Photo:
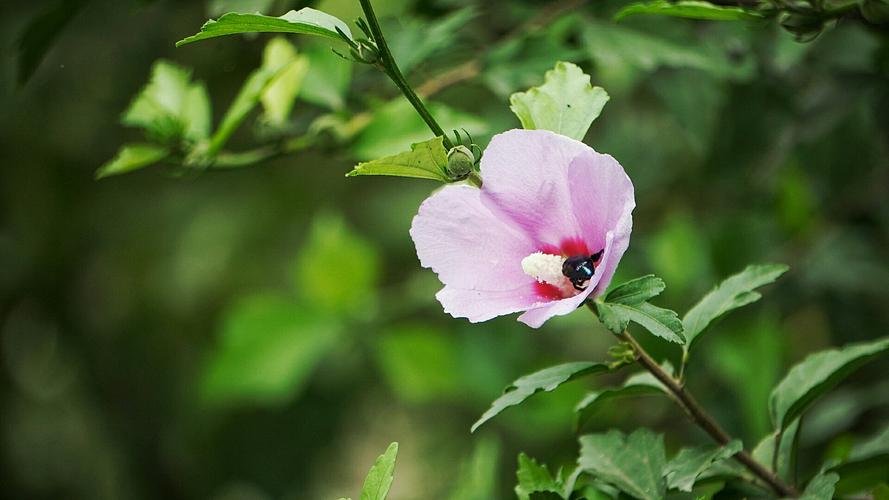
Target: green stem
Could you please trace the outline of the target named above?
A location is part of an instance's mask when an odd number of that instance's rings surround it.
[[[401,91],[430,129],[435,135],[443,137],[444,146],[448,149],[452,148],[453,144],[407,81],[398,67],[389,49],[374,11],[370,0],[359,0],[379,53],[380,61],[383,70]]]
[[[662,383],[669,392],[673,395],[675,400],[686,412],[694,423],[704,430],[712,439],[721,445],[727,444],[733,440],[726,432],[703,408],[683,386],[661,368],[626,329],[619,337],[633,347],[637,361]],[[777,493],[783,497],[800,497],[799,493],[794,487],[783,482],[777,475],[760,464],[746,451],[742,450],[733,457],[755,475],[766,483]]]

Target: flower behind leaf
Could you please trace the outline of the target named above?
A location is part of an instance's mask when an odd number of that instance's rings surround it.
[[[551,132],[539,130],[511,130],[494,137],[481,160],[482,189],[465,185],[448,185],[432,195],[421,206],[410,230],[422,266],[433,269],[445,286],[436,296],[449,314],[478,322],[502,315],[524,311],[519,320],[536,328],[553,316],[566,314],[606,289],[623,254],[628,247],[632,224],[632,211],[635,206],[633,186],[620,164],[611,156],[598,153],[581,142]],[[571,274],[564,264],[578,263],[577,272],[593,270],[591,276]]]

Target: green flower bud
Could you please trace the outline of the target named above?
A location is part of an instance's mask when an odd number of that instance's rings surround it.
[[[447,173],[454,180],[466,178],[472,171],[474,167],[475,159],[470,149],[462,145],[451,148],[447,155]]]

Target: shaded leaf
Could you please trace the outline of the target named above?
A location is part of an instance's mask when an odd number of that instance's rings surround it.
[[[464,393],[465,386],[461,383],[458,347],[452,334],[429,325],[415,324],[417,325],[402,325],[386,331],[378,339],[376,353],[383,375],[398,397],[409,402],[423,402],[438,401],[459,396]]]
[[[446,170],[447,162],[447,153],[443,145],[443,137],[436,137],[427,141],[411,145],[410,151],[372,161],[359,163],[354,169],[345,175],[349,177],[364,175],[377,175],[418,178],[449,182]]]
[[[611,388],[600,391],[589,392],[575,407],[576,417],[576,428],[580,429],[589,422],[602,407],[612,400],[640,396],[661,394],[665,393],[663,386],[654,376],[647,372],[642,372],[629,377],[621,387]],[[667,372],[672,374],[672,366],[666,365]]]
[[[548,492],[557,494],[561,498],[561,486],[558,482],[552,475],[545,464],[538,464],[537,461],[521,452],[518,458],[518,468],[516,473],[518,482],[515,488],[516,494],[520,500],[530,500],[532,493],[537,493]]]
[[[455,481],[456,487],[446,500],[485,500],[496,497],[498,481],[498,470],[500,450],[499,442],[489,436],[479,440],[474,449],[471,456],[461,465],[460,472]]]
[[[838,473],[841,479],[837,485],[837,494],[845,494],[857,492],[873,487],[879,483],[889,481],[889,425],[879,432],[854,446],[844,462],[830,468],[829,471]]]
[[[590,77],[573,63],[559,61],[553,70],[547,71],[543,85],[532,88],[524,92],[514,93],[510,98],[510,108],[516,115],[525,129],[538,129],[549,130],[579,140],[583,139],[593,121],[598,117],[610,96],[600,87],[593,87],[590,82]]]
[[[451,49],[457,40],[463,26],[477,15],[478,11],[475,7],[469,6],[454,11],[434,20],[423,20],[411,18],[401,23],[399,29],[386,37],[390,49],[400,69],[405,75],[418,65],[443,49]]]
[[[97,179],[129,172],[154,164],[161,161],[169,155],[169,150],[161,146],[149,144],[127,144],[122,146],[115,157],[97,170],[96,175]]]
[[[298,11],[292,10],[279,17],[275,17],[258,14],[247,14],[230,12],[222,16],[217,20],[209,20],[203,25],[198,33],[177,42],[176,47],[206,39],[233,34],[274,32],[317,35],[335,40],[343,41],[337,32],[337,28],[351,38],[351,33],[347,24],[335,17],[320,11],[306,7]]]
[[[44,11],[36,16],[28,23],[17,42],[17,72],[16,77],[19,85],[26,83],[34,73],[42,60],[55,41],[71,21],[83,8],[89,0],[58,0]]]
[[[550,367],[519,378],[505,390],[504,394],[493,402],[491,406],[472,426],[471,432],[507,408],[521,403],[534,394],[540,391],[552,391],[562,384],[585,375],[609,372],[609,366],[603,363],[585,362],[573,362]]]
[[[631,305],[639,304],[645,302],[661,293],[666,288],[663,280],[653,275],[647,275],[629,281],[613,287],[605,296],[604,301],[609,302]]]
[[[664,472],[666,460],[662,435],[657,435],[646,429],[639,429],[628,436],[614,429],[604,434],[593,434],[582,436],[580,440],[581,449],[578,461],[580,467],[597,478],[614,486],[633,497],[643,500],[659,500],[664,498],[666,487]]]
[[[717,463],[730,458],[743,449],[741,441],[735,440],[724,446],[718,447],[708,447],[682,448],[677,455],[666,464],[665,471],[667,482],[669,488],[687,492],[691,492],[697,479],[711,467]]]
[[[246,298],[234,306],[224,319],[216,348],[211,352],[202,374],[201,391],[204,398],[215,403],[253,403],[278,404],[287,400],[298,391],[316,366],[335,344],[340,329],[337,324],[311,310],[299,307],[285,298],[275,295],[259,295]]]
[[[835,473],[821,473],[813,478],[802,493],[801,500],[832,500],[836,484],[839,479],[839,475]]]
[[[340,110],[346,105],[346,96],[351,81],[353,62],[341,58],[325,45],[310,45],[303,51],[309,62],[308,68],[303,80],[299,96],[301,100],[333,110]]]
[[[613,18],[618,21],[631,15],[644,14],[662,15],[695,19],[724,21],[743,20],[756,20],[764,18],[763,14],[758,11],[741,7],[723,6],[718,6],[706,1],[690,0],[671,1],[665,0],[654,0],[629,5],[621,9]]]
[[[360,500],[385,500],[394,479],[394,471],[398,448],[398,443],[392,442],[385,452],[377,458],[367,475],[361,493]]]
[[[211,156],[215,155],[225,144],[234,132],[257,105],[263,95],[278,76],[282,74],[284,67],[263,65],[252,72],[242,86],[237,95],[228,108],[210,142],[208,153]]]
[[[774,281],[788,270],[788,266],[781,264],[750,265],[739,273],[729,277],[712,290],[690,309],[683,319],[684,332],[690,349],[695,339],[700,335],[709,324],[723,315],[733,310],[761,299],[761,294],[753,290]]]
[[[786,481],[791,480],[796,467],[797,442],[799,429],[799,420],[794,420],[782,433],[774,432],[763,438],[752,451],[752,455],[755,460],[776,473],[782,479]],[[776,441],[780,436],[780,447],[777,456],[775,456]]]
[[[783,429],[793,420],[800,415],[819,397],[837,385],[840,381],[857,368],[878,356],[889,351],[889,337],[874,341],[849,345],[839,349],[834,349],[812,354],[791,369],[785,377],[773,390],[769,404],[772,421],[777,428]]]

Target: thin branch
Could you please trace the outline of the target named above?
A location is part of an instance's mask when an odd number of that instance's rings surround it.
[[[625,330],[620,337],[633,347],[637,361],[662,383],[686,411],[695,424],[702,428],[712,439],[721,445],[725,445],[733,440],[711,416],[707,413],[687,390],[661,368],[650,356],[629,332]],[[799,492],[791,485],[786,484],[773,472],[769,470],[759,463],[746,451],[742,450],[733,457],[755,475],[766,483],[777,493],[784,497],[800,497]]]

